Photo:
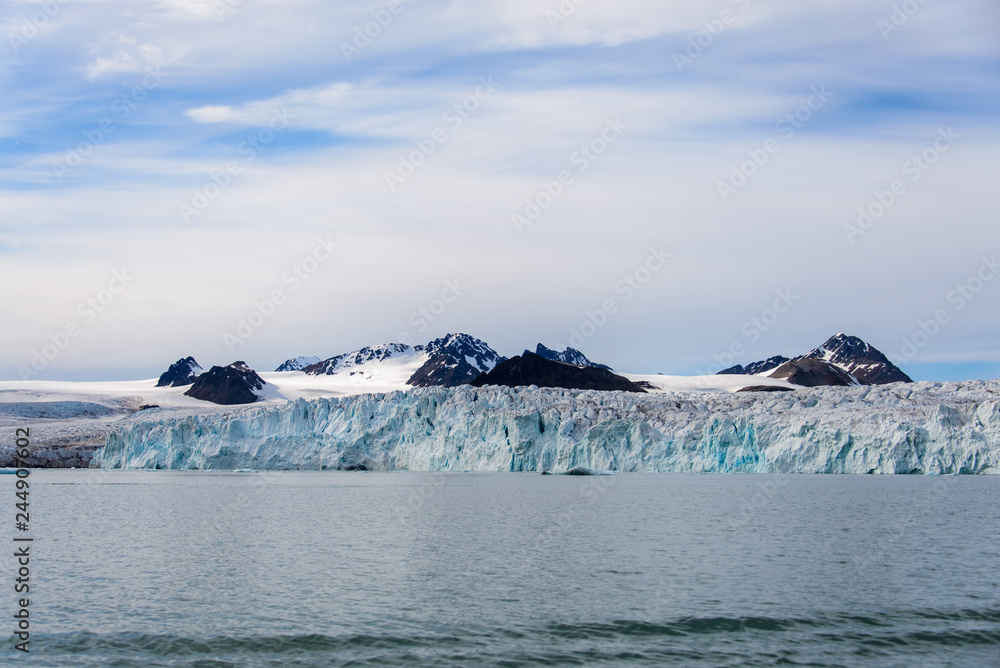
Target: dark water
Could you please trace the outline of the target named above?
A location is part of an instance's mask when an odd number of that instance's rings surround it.
[[[2,648],[0,664],[41,666],[662,666],[939,666],[1000,665],[1000,478],[649,475],[578,477],[527,475],[320,473],[236,474],[35,471],[32,481],[31,655]],[[13,631],[12,550],[3,550],[4,616]],[[13,524],[13,476],[2,476],[0,487]]]

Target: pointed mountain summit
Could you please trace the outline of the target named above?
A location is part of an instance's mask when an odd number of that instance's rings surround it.
[[[825,343],[803,356],[803,359],[816,359],[825,361],[839,367],[857,379],[861,384],[876,385],[898,382],[913,382],[911,378],[890,361],[885,355],[858,337],[839,333],[828,339]]]
[[[611,367],[593,362],[586,357],[583,353],[571,347],[567,347],[564,351],[560,352],[549,348],[538,342],[534,354],[548,360],[562,362],[577,365],[611,370]],[[526,350],[525,353],[530,352]]]
[[[201,367],[192,356],[181,359],[171,365],[159,378],[156,387],[179,387],[192,384],[203,371]]]
[[[419,387],[440,386],[451,387],[470,383],[482,373],[489,371],[505,359],[483,341],[464,333],[457,333],[433,340],[425,346],[415,346],[416,351],[422,350],[427,356],[427,360],[407,381],[408,385]]]

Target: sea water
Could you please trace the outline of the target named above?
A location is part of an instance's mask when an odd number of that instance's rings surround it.
[[[31,477],[30,654],[13,650],[15,624],[14,475],[0,481],[0,494],[9,507],[8,548],[0,564],[7,585],[0,615],[8,620],[0,664],[28,666],[754,666],[770,664],[825,666],[1000,666],[1000,477],[695,475],[545,476],[534,474],[311,472],[245,473],[85,471],[33,471]]]

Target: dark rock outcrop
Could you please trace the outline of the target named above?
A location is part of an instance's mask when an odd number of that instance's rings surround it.
[[[633,382],[636,386],[644,390],[649,391],[657,391],[660,389],[652,383],[644,380],[634,381]],[[663,375],[662,373],[658,375]]]
[[[781,392],[794,391],[794,388],[791,388],[779,386],[758,385],[741,388],[735,391],[740,392]]]
[[[793,384],[805,387],[826,386],[847,386],[860,384],[855,378],[839,367],[829,362],[822,360],[802,358],[788,361],[769,374],[771,378],[783,379]]]
[[[494,385],[516,387],[533,385],[543,387],[590,390],[645,392],[640,386],[605,369],[587,366],[578,366],[546,359],[534,353],[527,353],[502,362],[490,371],[479,376],[471,384],[475,386]]]
[[[207,372],[200,375],[184,395],[222,405],[232,405],[253,403],[261,399],[260,391],[267,384],[257,373],[240,360],[224,367],[214,366]]]
[[[593,362],[586,357],[582,352],[570,347],[561,352],[551,349],[540,343],[536,346],[535,354],[549,360],[563,362],[580,366],[588,366],[610,370],[611,367]]]
[[[609,475],[611,472],[600,471],[581,466],[577,466],[566,471],[564,475],[573,476],[594,476]]]
[[[203,371],[203,370],[193,357],[189,357],[180,359],[169,367],[168,370],[161,375],[156,385],[158,387],[178,387],[193,384],[195,380]]]
[[[469,383],[483,373],[479,368],[473,366],[463,359],[458,359],[446,353],[440,353],[433,356],[408,379],[407,384],[416,387],[428,387],[437,386],[452,387]]]

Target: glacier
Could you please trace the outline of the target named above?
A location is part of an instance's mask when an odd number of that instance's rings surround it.
[[[255,406],[223,413],[166,417],[138,414],[119,422],[93,460],[92,467],[133,469],[459,471],[491,472],[544,471],[563,473],[575,468],[620,472],[965,474],[1000,473],[1000,381],[968,381],[959,383],[915,383],[854,387],[822,387],[774,393],[682,392],[648,394],[529,388],[482,387],[427,388]]]

